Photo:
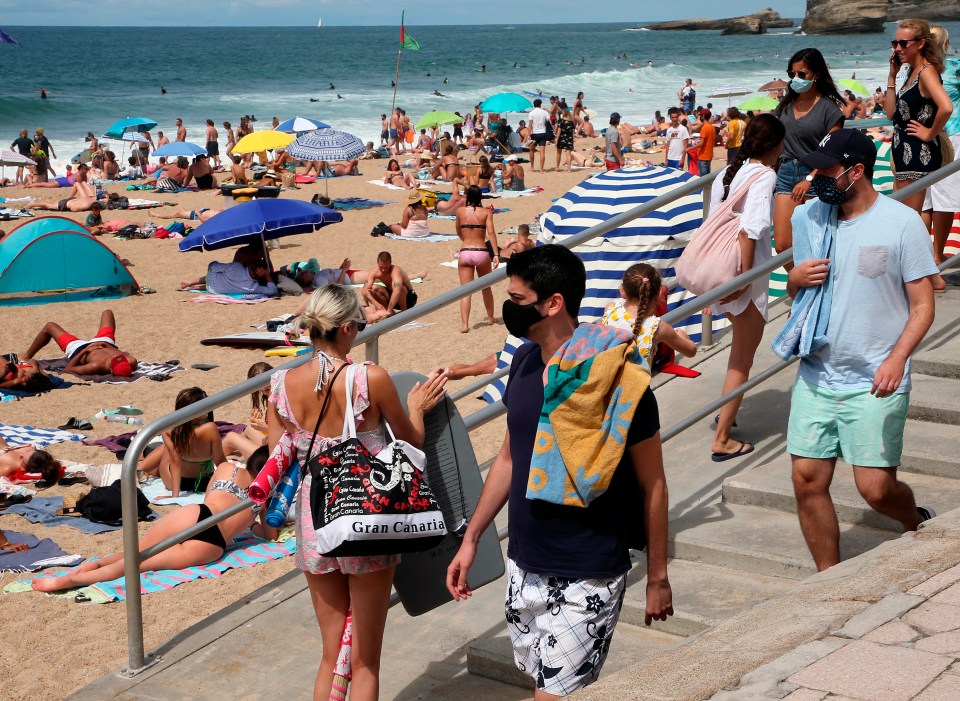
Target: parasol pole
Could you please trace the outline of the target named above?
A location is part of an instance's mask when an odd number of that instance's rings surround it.
[[[404,19],[405,9],[402,9],[401,22],[400,39],[394,83],[393,95],[390,113],[390,118],[392,119],[395,106],[398,87],[401,61],[402,53],[405,37]]]

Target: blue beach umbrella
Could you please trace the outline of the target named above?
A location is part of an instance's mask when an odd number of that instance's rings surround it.
[[[206,155],[207,151],[198,145],[188,142],[170,142],[156,149],[152,155],[156,157],[175,157],[184,156],[188,157],[200,155]]]
[[[580,310],[580,321],[598,321],[607,305],[618,297],[623,272],[634,263],[646,262],[659,270],[663,282],[668,288],[676,285],[674,266],[686,245],[702,223],[702,194],[696,193],[681,198],[659,209],[573,249],[584,263],[587,275],[586,291]],[[694,177],[678,170],[652,166],[621,169],[597,174],[578,184],[556,201],[540,219],[541,232],[538,237],[538,245],[563,242],[570,237],[673,190]],[[498,361],[498,368],[507,366],[521,341],[510,336]],[[668,308],[673,308],[693,298],[693,294],[680,287],[669,293]],[[698,343],[700,336],[700,317],[694,317],[678,324]],[[504,382],[498,381],[490,386],[483,396],[490,402],[500,400]],[[714,320],[715,328],[720,329],[727,322]]]
[[[330,125],[318,120],[297,116],[281,122],[274,130],[289,133],[301,133],[326,128],[330,128]]]
[[[1,28],[0,29],[0,43],[3,43],[17,45],[22,47],[22,44],[16,39]]]
[[[131,132],[146,132],[157,126],[158,123],[154,120],[141,117],[129,117],[116,122],[108,128],[104,135],[109,138],[121,138],[124,133]]]
[[[480,104],[481,109],[485,112],[494,112],[498,113],[511,112],[521,112],[531,109],[533,105],[529,99],[517,93],[504,92],[496,94],[489,97]]]
[[[329,224],[341,222],[344,216],[338,211],[300,200],[276,199],[258,199],[232,207],[203,223],[179,242],[179,251],[212,250],[247,244],[254,240],[262,242],[290,235],[309,233]]]

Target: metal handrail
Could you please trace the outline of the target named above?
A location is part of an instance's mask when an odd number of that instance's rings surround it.
[[[282,369],[291,369],[309,361],[311,356],[307,355],[288,362],[268,372],[249,379],[156,420],[142,428],[133,438],[124,458],[121,475],[121,488],[125,584],[127,593],[128,665],[124,673],[133,676],[145,668],[139,570],[142,561],[251,506],[254,502],[246,500],[195,525],[140,553],[137,524],[136,471],[139,458],[149,442],[160,433],[267,386],[272,375]],[[505,269],[501,268],[370,327],[358,336],[355,345],[368,344],[367,358],[376,358],[379,337],[460,299],[497,284],[506,277]],[[710,192],[707,186],[720,174],[716,171],[702,177],[693,179],[667,193],[564,240],[561,245],[573,248],[648,214],[675,200],[698,191]],[[787,249],[762,266],[750,270],[727,283],[682,305],[662,317],[669,323],[675,323],[698,313],[705,307],[778,268],[790,258],[793,249]],[[960,159],[890,195],[898,200],[919,192],[960,170]],[[465,417],[468,431],[496,419],[506,411],[499,400]],[[757,382],[732,391],[719,407],[755,386]],[[762,372],[763,381],[786,367],[792,361],[788,361],[768,374]],[[872,120],[864,120],[856,126],[867,128]],[[942,265],[941,270],[951,266],[951,259]],[[670,434],[671,438],[687,427]]]

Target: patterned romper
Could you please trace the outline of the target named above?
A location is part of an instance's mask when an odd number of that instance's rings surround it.
[[[908,134],[906,130],[910,121],[915,120],[925,127],[930,127],[936,118],[938,107],[932,98],[923,97],[919,85],[920,74],[931,64],[927,64],[918,72],[917,77],[900,91],[897,96],[896,110],[893,116],[894,128],[892,148],[892,155],[896,172],[896,180],[917,180],[941,167],[942,155],[940,143],[937,138],[927,142]]]
[[[660,317],[652,315],[644,319],[636,336],[636,343],[645,369],[652,374],[651,363],[655,351],[653,342],[660,323]],[[607,306],[600,323],[606,325],[617,327],[633,333],[635,320],[634,316],[625,308],[625,299],[619,298]]]
[[[396,565],[400,562],[400,555],[357,556],[347,557],[326,557],[318,551],[309,500],[312,478],[309,473],[304,476],[297,496],[296,525],[296,564],[302,571],[314,574],[326,574],[339,571],[345,574],[356,575],[374,572]],[[300,463],[305,462],[313,431],[303,429],[294,415],[285,389],[286,369],[272,375],[269,401],[275,405],[280,416],[296,428],[292,438]],[[370,406],[366,367],[364,364],[356,371],[354,389],[354,416],[358,424],[362,421],[363,412]],[[371,431],[357,431],[357,438],[371,453],[376,454],[390,442],[382,424]],[[311,457],[340,442],[340,436],[329,438],[318,435],[311,451]]]

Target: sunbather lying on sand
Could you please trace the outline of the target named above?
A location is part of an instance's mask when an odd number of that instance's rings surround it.
[[[95,190],[87,181],[89,169],[85,164],[80,164],[77,169],[76,183],[74,182],[67,197],[56,201],[36,201],[25,205],[25,209],[34,209],[65,212],[75,212],[88,211],[97,199]]]
[[[75,375],[106,375],[131,376],[138,365],[137,358],[118,349],[115,338],[116,321],[111,310],[107,309],[102,312],[100,320],[100,328],[91,340],[82,340],[64,330],[61,326],[51,321],[46,323],[22,357],[25,361],[31,359],[53,339],[69,358],[65,370]]]
[[[206,208],[200,208],[195,210],[180,209],[169,213],[156,213],[157,218],[170,219],[183,219],[204,222],[225,210],[220,209]]]
[[[140,550],[153,546],[214,514],[219,513],[247,498],[246,490],[270,455],[265,445],[252,454],[244,470],[226,460],[218,466],[204,497],[204,503],[183,506],[161,518],[140,540]],[[278,532],[264,523],[254,523],[262,511],[258,505],[230,517],[192,537],[142,562],[139,571],[179,569],[211,563],[220,558],[231,541],[251,527],[256,535],[273,540]],[[112,580],[124,575],[123,552],[84,562],[71,574],[58,577],[42,577],[32,580],[33,590],[47,592]]]
[[[42,480],[50,484],[54,483],[61,477],[62,464],[54,458],[49,452],[42,450],[31,444],[17,444],[9,443],[0,436],[0,477],[6,478],[12,482],[24,481],[21,476],[25,474],[40,474]]]

